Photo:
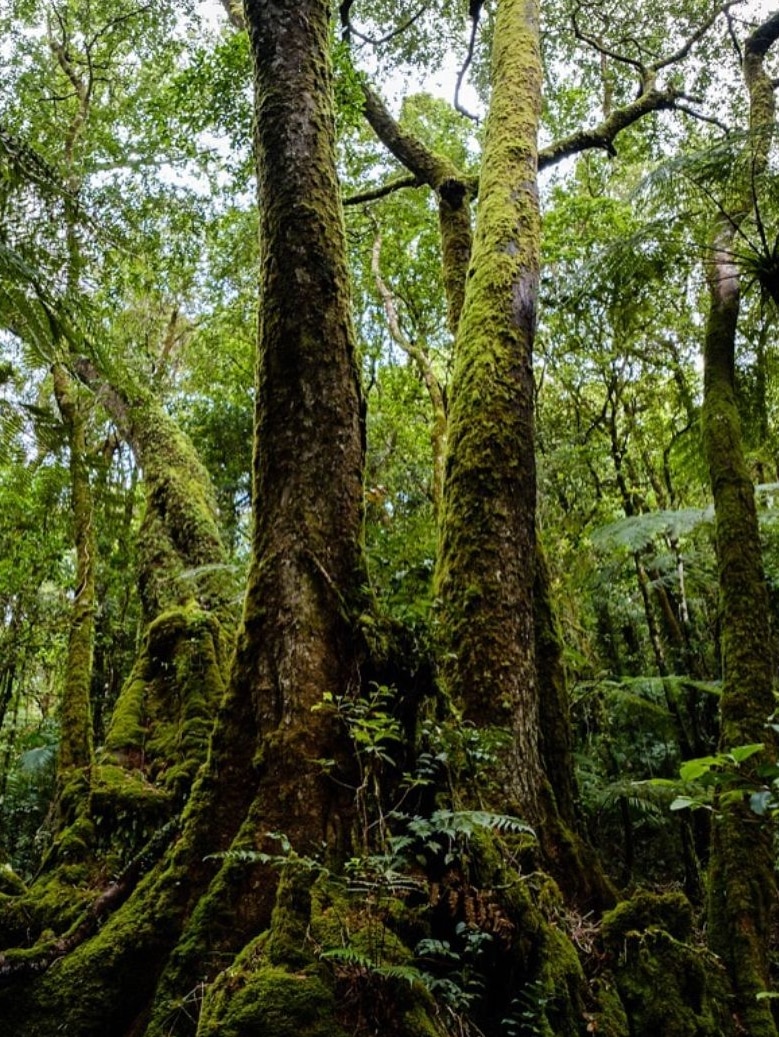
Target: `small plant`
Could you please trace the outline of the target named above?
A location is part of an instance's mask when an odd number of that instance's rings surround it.
[[[546,1015],[546,1007],[551,1000],[542,980],[538,979],[527,984],[517,997],[512,1000],[509,1013],[501,1021],[501,1028],[506,1037],[547,1037],[550,1031]]]
[[[679,771],[680,779],[690,790],[676,796],[669,806],[672,811],[688,809],[702,809],[713,810],[717,807],[740,802],[748,795],[751,808],[759,816],[769,811],[777,801],[773,787],[755,788],[754,779],[746,776],[741,772],[741,765],[764,749],[763,742],[734,747],[728,751],[689,760],[682,764]],[[779,769],[774,765],[758,768],[760,776],[776,781],[779,776]],[[668,779],[652,779],[649,784],[674,789],[679,788],[679,782]]]

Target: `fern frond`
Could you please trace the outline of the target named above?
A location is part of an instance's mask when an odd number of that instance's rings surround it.
[[[713,505],[702,508],[689,508],[673,510],[662,510],[626,517],[595,530],[592,537],[594,545],[603,550],[621,549],[630,552],[641,551],[651,546],[658,537],[667,536],[675,540],[690,533],[701,525],[712,523],[714,518]]]

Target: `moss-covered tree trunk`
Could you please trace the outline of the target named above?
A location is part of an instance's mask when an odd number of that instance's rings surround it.
[[[504,712],[480,701],[480,693],[467,677],[450,685],[457,697],[466,685],[472,688],[467,717],[479,726],[516,725],[523,739],[537,740],[541,766],[534,779],[543,797],[543,811],[532,815],[537,821],[543,812],[545,847],[556,860],[558,876],[565,872],[567,891],[588,903],[610,903],[613,896],[591,851],[573,834],[577,826],[575,781],[567,689],[562,662],[562,644],[551,601],[548,570],[541,553],[534,544],[535,559],[532,600],[524,599],[524,607],[533,609],[534,641],[527,663],[537,682],[536,690],[528,689],[531,702],[536,703],[539,727],[535,735],[529,734],[526,723],[533,724],[532,709],[525,721],[506,697]],[[475,318],[469,331],[460,326],[470,271],[485,255],[492,264],[490,247],[482,248],[478,260],[472,256],[471,207],[477,185],[475,181],[403,129],[372,90],[364,85],[365,115],[375,132],[390,152],[413,173],[417,185],[425,184],[437,193],[444,287],[446,292],[448,324],[455,338],[455,367],[459,371],[462,356],[471,365],[491,333],[491,325],[482,326],[478,340],[467,339],[479,318]],[[494,458],[499,458],[498,482],[519,463],[531,462],[531,477],[523,482],[521,493],[528,493],[520,526],[531,523],[535,505],[535,483],[532,474],[532,395],[528,382],[529,365],[519,390],[523,418],[529,421],[529,435],[518,435],[509,427],[506,440],[494,443]],[[514,35],[496,66],[496,78],[504,77],[497,92],[498,104],[491,117],[498,126],[505,113],[512,114],[511,91],[522,89],[520,78],[505,57],[528,42],[524,33]],[[482,181],[482,192],[511,172],[506,163],[506,137],[503,150],[495,146],[484,157],[485,165],[498,162],[501,171]],[[455,399],[464,385],[472,400],[478,401],[480,392],[492,393],[490,378],[458,381],[456,376],[450,395]],[[431,393],[434,416],[433,436],[441,448],[447,437],[438,432],[446,423],[447,414]],[[471,416],[485,424],[480,434],[489,441],[491,412],[489,401],[483,409],[476,405]],[[528,366],[532,356],[532,334],[526,335],[517,352]],[[468,538],[473,546],[483,537],[486,546],[494,528],[473,528]],[[476,669],[484,659],[491,667],[498,652],[493,647],[477,653]],[[456,666],[457,637],[444,647],[449,653],[450,670]],[[511,280],[505,283],[504,310],[513,308]],[[513,542],[502,527],[502,546],[490,545],[498,554]],[[503,448],[514,449],[516,442],[523,444],[517,459],[503,453]],[[514,796],[514,807],[531,816],[531,807],[518,804],[522,794]],[[522,750],[516,746],[508,771],[515,767]],[[492,297],[500,308],[500,282],[494,286]],[[531,559],[523,554],[517,561],[522,572]],[[526,83],[532,94],[539,82],[531,77]],[[471,419],[462,409],[459,417],[465,427]],[[524,172],[535,175],[533,156]],[[471,551],[470,560],[480,556],[481,546]],[[491,637],[493,628],[488,619],[483,628]],[[461,585],[468,579],[463,568],[458,575]],[[466,433],[459,442],[467,449],[470,441]],[[511,402],[503,399],[504,406],[514,417]],[[519,627],[527,634],[527,614]],[[529,244],[530,252],[538,248],[538,238]],[[513,233],[525,233],[519,220]],[[473,510],[472,518],[478,526],[480,513]],[[469,502],[482,500],[478,489]],[[510,639],[516,631],[507,629],[504,634]],[[497,208],[493,201],[489,211],[493,215]],[[470,505],[466,500],[460,502],[466,511]],[[505,799],[494,805],[503,810]],[[532,126],[524,132],[532,138]],[[437,570],[440,579],[443,567],[440,563]],[[476,640],[480,635],[473,631],[470,636]],[[480,207],[480,221],[486,208]],[[521,163],[513,170],[518,176]],[[460,461],[467,467],[465,456]]]
[[[361,546],[363,437],[362,407],[351,326],[343,231],[335,169],[333,120],[328,61],[328,6],[325,2],[286,3],[247,3],[246,13],[255,65],[258,173],[261,220],[261,279],[255,439],[253,560],[231,686],[214,743],[211,768],[226,797],[211,798],[209,824],[217,850],[220,834],[240,828],[234,846],[275,852],[279,845],[268,833],[283,833],[297,855],[338,857],[350,842],[351,795],[325,771],[328,759],[348,784],[342,731],[328,711],[314,711],[326,692],[336,697],[358,694],[358,643],[352,621],[363,581]],[[175,1030],[167,1029],[171,1009],[203,975],[204,958],[217,964],[260,935],[271,923],[277,872],[228,860],[199,904],[160,985],[149,1033],[190,1032],[184,1015]],[[206,1006],[212,1033],[228,1023],[233,997],[217,984],[218,1000]],[[233,987],[237,1002],[253,981],[250,968]],[[259,1000],[255,1008],[258,1024],[265,1009]]]
[[[710,300],[704,347],[704,399],[702,415],[702,433],[714,500],[722,638],[723,672],[720,745],[725,750],[740,745],[771,741],[766,719],[774,712],[772,641],[753,486],[745,460],[735,393],[735,346],[740,303],[740,277],[733,250],[739,225],[749,212],[766,163],[774,112],[773,84],[763,67],[764,55],[779,35],[779,14],[775,14],[750,36],[745,47],[744,77],[750,95],[752,136],[737,171],[736,214],[722,217],[712,239],[712,252],[707,271]],[[777,1032],[768,1000],[758,1000],[756,994],[769,988],[768,951],[776,898],[773,834],[766,822],[751,812],[746,795],[741,802],[722,804],[713,820],[708,907],[710,944],[727,965],[734,986],[737,1013],[751,1037],[775,1037]],[[776,757],[772,744],[759,762]],[[754,767],[744,776],[759,781]]]
[[[335,171],[333,118],[328,51],[328,4],[322,0],[245,4],[255,71],[259,197],[261,220],[261,273],[255,440],[253,553],[243,623],[230,689],[212,752],[211,768],[218,784],[235,777],[244,784],[245,813],[235,818],[236,789],[230,789],[230,804],[213,801],[210,822],[217,831],[242,824],[233,846],[275,852],[279,845],[268,833],[283,833],[294,853],[336,861],[350,844],[352,801],[343,732],[330,712],[316,709],[325,694],[350,697],[359,693],[359,643],[354,622],[364,579],[361,545],[364,435],[361,398],[352,329],[340,197]],[[217,950],[228,958],[271,926],[277,873],[261,865],[236,864],[228,859],[196,910],[159,989],[149,1034],[190,1032],[185,1020],[174,1031],[166,1028],[173,1004],[203,975],[204,956]],[[253,974],[251,955],[227,984],[216,983],[214,1002],[206,1001],[207,1033],[218,1033],[235,1011],[247,1013],[245,989],[269,980]],[[306,928],[306,917],[295,919],[280,909],[273,931],[290,924]],[[252,1011],[258,1027],[267,1008],[259,998]],[[304,894],[288,910],[307,912]],[[284,966],[283,952],[273,956],[274,967]]]
[[[536,142],[541,99],[538,5],[531,0],[502,0],[497,9],[492,64],[492,93],[484,146],[477,230],[458,334],[453,380],[438,579],[448,646],[445,674],[451,692],[463,703],[466,720],[510,729],[513,738],[504,770],[512,807],[534,822],[543,818],[542,792],[545,782],[539,746],[539,710],[533,610],[533,585],[536,573],[534,418],[532,354],[536,317],[540,244]]]
[[[219,532],[216,506],[209,476],[191,443],[150,390],[130,384],[126,387],[111,384],[86,357],[73,360],[73,370],[92,390],[115,424],[121,436],[129,445],[142,472],[145,495],[145,512],[139,536],[139,568],[138,579],[145,620],[150,622],[165,609],[193,600],[224,618],[229,615],[233,589],[226,573],[227,555]]]
[[[96,546],[93,523],[93,504],[87,457],[86,416],[83,400],[79,400],[75,386],[62,364],[56,364],[53,369],[54,391],[68,438],[71,481],[71,503],[76,561],[75,584],[71,611],[67,657],[60,706],[60,728],[58,762],[58,785],[61,792],[74,771],[88,769],[92,762],[92,716],[90,699],[95,623]]]
[[[261,220],[261,275],[255,440],[253,561],[234,681],[253,710],[265,751],[268,823],[283,829],[301,853],[324,841],[332,848],[349,840],[332,808],[334,784],[324,776],[318,758],[327,757],[333,733],[325,716],[311,712],[325,694],[355,695],[359,685],[359,649],[353,621],[363,587],[362,528],[363,409],[352,327],[340,194],[335,172],[334,131],[329,62],[329,4],[323,0],[248,3],[246,11],[255,68],[259,197]]]
[[[296,855],[337,860],[350,844],[353,794],[343,730],[330,710],[314,710],[327,692],[336,697],[358,694],[360,644],[354,621],[363,587],[362,520],[363,411],[354,348],[339,189],[335,173],[334,130],[329,61],[329,5],[323,0],[248,1],[246,13],[255,65],[262,263],[257,382],[253,552],[243,619],[231,680],[220,710],[207,765],[191,796],[182,833],[171,850],[122,907],[128,883],[117,883],[117,894],[97,899],[80,925],[30,956],[0,956],[0,972],[22,984],[0,999],[0,1019],[21,1036],[49,1032],[56,1026],[83,1037],[107,1034],[193,1034],[204,992],[203,1033],[268,1032],[266,1016],[278,1000],[272,992],[289,990],[286,1026],[296,997],[303,1007],[328,1000],[317,979],[286,972],[285,935],[292,927],[303,941],[306,925],[306,891],[283,885],[276,905],[277,870],[211,855],[230,848],[277,851],[280,843],[268,833],[282,833]],[[177,514],[187,495],[167,498],[153,464],[177,466],[177,459],[149,448],[141,464],[160,490],[161,514]],[[210,992],[209,982],[269,928],[274,950],[269,970],[244,954]],[[127,428],[142,455],[145,435],[129,413]],[[207,528],[181,526],[185,545]],[[270,990],[269,998],[247,998],[243,988]],[[148,445],[154,441],[154,421],[148,428]]]

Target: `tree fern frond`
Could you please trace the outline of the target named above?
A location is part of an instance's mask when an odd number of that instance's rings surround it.
[[[593,543],[604,550],[624,549],[630,552],[640,551],[651,546],[655,539],[661,536],[667,536],[676,539],[688,534],[701,525],[712,523],[714,518],[713,505],[705,508],[689,508],[674,510],[662,510],[626,517],[595,530],[593,534]]]

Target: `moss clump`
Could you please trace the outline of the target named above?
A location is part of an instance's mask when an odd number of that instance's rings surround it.
[[[692,931],[692,908],[680,892],[659,895],[643,892],[604,915],[602,937],[605,948],[612,958],[615,985],[629,1022],[630,1037],[721,1037],[731,1032],[729,1020],[719,1008],[722,996],[722,976],[714,958],[703,949],[692,946],[689,942]],[[613,998],[608,998],[604,1010],[619,1035],[619,1013],[615,1013]]]
[[[692,932],[693,917],[691,904],[683,894],[677,892],[658,895],[643,890],[629,900],[623,902],[604,916],[602,931],[603,940],[608,946],[616,947],[631,934],[645,931],[651,928],[664,930],[678,941],[688,941]]]
[[[595,1028],[590,1032],[594,1032],[603,1037],[631,1037],[630,1023],[616,986],[612,980],[604,978],[594,981],[590,986],[590,990],[595,1006],[595,1011],[589,1015],[590,1025]]]
[[[26,886],[22,879],[17,875],[9,864],[5,863],[0,864],[0,897],[5,896],[17,896],[23,894],[26,890]]]
[[[0,897],[0,947],[28,948],[44,933],[63,934],[78,918],[94,894],[88,889],[89,871],[86,865],[81,863],[64,863],[51,873],[39,879],[19,896]]]
[[[282,966],[263,964],[256,967],[254,959],[258,952],[256,940],[241,954],[232,967],[221,974],[212,987],[204,1004],[198,1029],[199,1037],[256,1037],[259,1033],[278,1037],[344,1037],[344,1032],[336,1023],[336,1003],[334,993],[313,970],[291,971]]]
[[[399,1037],[442,1037],[433,1000],[422,985],[392,976],[392,966],[411,963],[412,954],[385,924],[384,913],[351,901],[344,888],[325,873],[315,880],[311,871],[288,869],[279,882],[270,928],[250,942],[217,978],[207,992],[198,1029],[198,1037],[244,1037],[267,1032],[275,1037],[337,1037],[341,1034],[387,1032]],[[321,949],[344,949],[344,957],[322,958]]]
[[[73,862],[84,861],[88,859],[95,845],[95,825],[87,816],[81,816],[62,832],[56,844],[57,859],[61,861]]]
[[[105,757],[128,768],[135,769],[180,798],[188,791],[197,769],[204,758],[214,716],[224,690],[224,649],[221,625],[215,617],[192,605],[170,609],[149,625],[141,655],[118,700],[106,739]]]

